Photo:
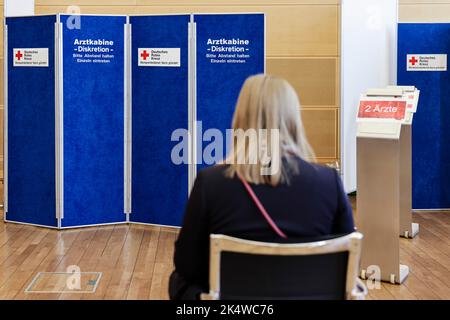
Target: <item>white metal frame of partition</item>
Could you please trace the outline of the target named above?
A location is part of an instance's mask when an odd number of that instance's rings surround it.
[[[210,290],[209,294],[202,294],[202,299],[207,300],[216,300],[220,299],[220,278],[221,256],[223,252],[280,256],[303,256],[329,254],[343,252],[348,252],[347,272],[346,281],[346,299],[354,299],[358,300],[363,299],[367,293],[367,289],[358,276],[359,265],[363,235],[357,231],[348,235],[334,239],[307,243],[293,244],[289,244],[267,243],[240,239],[222,235],[211,234],[210,239],[210,272],[209,276]]]
[[[4,150],[3,173],[4,177],[4,205],[4,221],[6,221],[6,214],[8,211],[8,27],[6,24],[6,18],[3,19],[4,33],[4,73],[3,77],[4,85],[4,138],[4,142],[3,146]]]
[[[131,25],[129,22],[129,18],[127,15],[127,20],[124,26],[124,43],[125,47],[124,54],[124,124],[124,212],[126,215],[126,222],[130,222],[131,204],[131,181],[132,173],[131,169],[132,153],[132,145],[131,141],[132,137],[132,111],[131,113],[132,101],[131,87],[132,85],[131,77],[132,69],[132,56],[131,49],[132,45],[131,40]]]
[[[197,152],[197,121],[196,123],[197,115],[197,45],[196,41],[197,33],[197,26],[194,20],[194,14],[190,14],[190,19],[188,31],[189,33],[188,57],[189,63],[188,71],[189,77],[188,93],[189,97],[188,110],[189,118],[188,131],[190,136],[188,140],[189,150],[189,167],[188,165],[189,174],[188,189],[190,194],[194,184],[196,176]]]
[[[55,162],[56,208],[56,216],[58,228],[61,228],[64,215],[64,169],[63,152],[64,148],[63,129],[63,71],[62,65],[63,57],[63,28],[59,13],[56,17],[57,20],[55,24],[55,101]]]

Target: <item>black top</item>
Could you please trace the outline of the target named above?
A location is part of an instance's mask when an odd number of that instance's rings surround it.
[[[169,291],[172,299],[185,299],[194,298],[201,292],[209,292],[209,234],[221,234],[251,240],[282,243],[286,241],[275,233],[256,206],[241,181],[236,177],[232,179],[225,176],[226,165],[209,167],[198,174],[186,208],[183,225],[175,245],[175,270],[170,279]],[[342,182],[336,170],[327,167],[314,164],[298,159],[299,173],[291,178],[289,185],[284,184],[274,187],[267,185],[251,185],[257,196],[275,223],[288,237],[287,242],[301,242],[301,239],[344,234],[354,232],[354,225],[352,211],[348,198],[343,189]]]

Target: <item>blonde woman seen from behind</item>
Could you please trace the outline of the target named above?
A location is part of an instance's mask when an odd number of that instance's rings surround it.
[[[289,182],[289,178],[292,173],[298,173],[298,166],[296,158],[301,158],[311,162],[315,162],[315,155],[307,140],[301,118],[299,101],[295,91],[286,80],[266,75],[258,75],[249,78],[244,84],[237,103],[232,126],[234,131],[239,130],[247,131],[254,130],[259,133],[263,130],[267,130],[269,135],[272,131],[279,131],[279,138],[276,145],[269,145],[268,150],[273,150],[278,159],[270,159],[282,165],[280,169],[273,174],[261,174],[262,168],[260,153],[264,152],[257,143],[244,147],[235,137],[230,154],[226,162],[230,164],[229,172],[231,177],[236,173],[241,174],[249,183],[276,185]],[[259,155],[256,165],[251,163],[250,158]],[[245,159],[245,164],[239,164],[237,159]],[[267,139],[268,145],[272,140]]]
[[[315,164],[314,152],[308,142],[301,118],[299,100],[295,91],[287,81],[268,75],[257,75],[247,79],[243,86],[237,103],[232,125],[233,132],[231,149],[224,163],[199,171],[186,208],[183,225],[176,243],[174,260],[175,270],[170,277],[169,292],[171,299],[198,299],[201,293],[209,291],[208,276],[209,234],[222,234],[244,239],[280,243],[289,242],[310,241],[354,232],[354,225],[351,207],[339,176],[334,169]]]

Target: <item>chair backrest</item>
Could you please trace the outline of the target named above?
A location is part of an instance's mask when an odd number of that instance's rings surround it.
[[[202,298],[227,300],[242,299],[297,299],[351,299],[355,294],[362,239],[362,234],[356,232],[345,236],[329,240],[295,244],[284,244],[268,243],[244,240],[221,235],[210,235],[210,293]]]

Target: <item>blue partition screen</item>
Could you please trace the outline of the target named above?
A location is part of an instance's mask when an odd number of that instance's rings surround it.
[[[54,61],[56,16],[38,16],[40,17],[7,18],[6,22],[8,33],[8,67],[7,71],[8,79],[7,123],[8,129],[7,137],[8,163],[7,181],[8,195],[8,209],[5,220],[57,227],[55,192],[55,67]],[[35,48],[48,49],[48,66],[14,66],[14,61],[24,59],[24,52],[19,48]]]
[[[132,167],[132,195],[130,221],[153,224],[180,226],[184,208],[188,195],[188,164],[176,164],[172,162],[171,153],[175,143],[171,141],[172,132],[177,129],[188,129],[188,40],[188,27],[190,19],[190,15],[178,15],[174,16],[142,16],[130,17],[132,32]],[[176,66],[160,65],[138,65],[152,58],[148,55],[159,54],[154,52],[179,51],[179,62]]]
[[[180,226],[189,191],[189,178],[194,176],[194,165],[188,162],[194,137],[192,127],[197,119],[201,123],[200,130],[216,129],[225,135],[226,129],[230,128],[235,105],[242,85],[247,77],[265,71],[265,18],[263,14],[174,15],[136,16],[128,18],[124,16],[80,15],[61,15],[7,18],[8,46],[7,155],[7,205],[6,220],[46,226],[66,228],[125,222]],[[16,62],[22,54],[32,62],[27,65]],[[197,130],[201,151],[202,132]],[[223,154],[216,161],[222,160]]]
[[[398,69],[398,85],[415,85],[421,92],[420,100],[417,113],[414,118],[412,138],[413,166],[413,209],[435,209],[450,208],[450,131],[449,127],[450,121],[450,71],[407,71],[407,55],[421,55],[450,54],[450,24],[441,23],[435,24],[428,23],[418,24],[405,23],[399,24]]]
[[[232,117],[240,90],[246,78],[254,74],[265,73],[265,14],[206,14],[193,16],[196,23],[196,42],[197,51],[196,55],[197,65],[196,70],[197,78],[197,103],[196,107],[198,124],[197,129],[197,157],[198,169],[221,161],[226,154],[225,147],[222,154],[211,153],[212,157],[205,157],[203,152],[207,153],[205,146],[211,142],[202,142],[202,134],[209,129],[217,129],[221,131],[224,138],[221,145],[225,146],[226,141],[225,136],[226,129],[231,128]]]
[[[64,185],[64,213],[61,227],[67,227],[122,222],[127,220],[124,211],[124,90],[125,35],[124,26],[128,19],[124,16],[80,16],[79,28],[71,28],[70,15],[61,15],[63,34],[63,129],[64,163],[63,167]]]

